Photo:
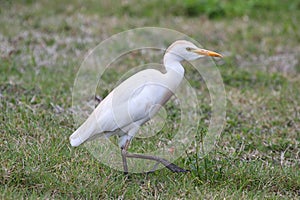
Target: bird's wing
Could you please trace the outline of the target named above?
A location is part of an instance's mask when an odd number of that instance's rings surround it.
[[[114,132],[118,129],[122,129],[123,132],[127,132],[134,127],[139,126],[149,120],[152,115],[156,113],[159,109],[173,94],[168,87],[168,83],[164,83],[164,74],[156,70],[148,69],[149,70],[144,70],[132,76],[123,82],[110,93],[97,107],[89,117],[71,136],[71,140],[75,138],[81,138],[79,142],[77,139],[78,145],[99,133]]]
[[[171,97],[173,93],[170,90],[167,85],[163,80],[164,78],[162,73],[156,70],[149,69],[140,72],[132,76],[126,80],[113,90],[98,106],[94,112],[97,112],[98,123],[101,124],[103,131],[113,131],[118,128],[122,128],[127,126],[132,123],[137,123],[140,125],[152,115],[159,110],[157,108],[164,105],[167,100]]]

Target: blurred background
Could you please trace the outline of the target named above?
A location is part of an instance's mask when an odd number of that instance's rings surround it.
[[[275,0],[252,0],[244,1],[230,0],[145,1],[110,1],[82,0],[66,1],[0,0],[0,138],[1,162],[0,191],[2,199],[23,198],[128,198],[161,198],[166,199],[197,198],[247,198],[298,199],[300,194],[300,75],[300,0],[279,1]],[[178,165],[191,169],[189,174],[172,174],[164,169],[150,175],[134,175],[129,181],[121,173],[103,165],[95,159],[83,148],[71,149],[67,139],[75,128],[72,118],[72,87],[81,62],[91,49],[112,35],[126,30],[146,26],[162,27],[177,30],[195,39],[206,48],[225,54],[224,60],[217,64],[224,81],[227,97],[227,115],[225,128],[215,150],[205,157],[199,156],[199,143],[202,135],[206,132],[210,113],[209,94],[201,77],[195,76],[192,69],[187,68],[187,78],[192,81],[193,87],[199,90],[203,120],[193,146],[186,152],[186,156],[177,161]],[[128,67],[138,64],[138,58],[143,55],[138,53],[128,58]],[[114,71],[107,74],[106,80],[111,81],[116,79],[119,71]],[[108,91],[101,91],[98,96],[104,97]],[[142,146],[144,141],[137,140],[136,146]],[[164,132],[171,132],[172,127],[166,127]]]

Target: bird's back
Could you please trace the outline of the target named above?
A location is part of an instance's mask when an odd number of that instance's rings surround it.
[[[152,115],[159,111],[160,106],[163,106],[167,100],[171,97],[173,93],[165,74],[163,74],[157,70],[152,69],[148,69],[137,73],[127,79],[114,89],[97,107],[89,117],[70,137],[71,143],[73,142],[72,146],[77,146],[96,135],[102,135],[103,133],[118,132],[117,130],[121,130],[123,132],[129,132],[130,130],[139,126],[149,120]]]

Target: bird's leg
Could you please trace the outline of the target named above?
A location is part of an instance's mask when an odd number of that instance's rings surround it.
[[[131,140],[127,140],[125,145],[122,147],[121,148],[121,152],[123,164],[124,174],[127,175],[128,173],[128,168],[126,156],[127,155],[127,151],[130,141]]]
[[[136,154],[132,153],[128,153],[126,149],[125,151],[125,147],[122,152],[122,157],[135,158],[145,159],[157,161],[157,162],[162,164],[166,167],[173,172],[187,172],[190,170],[186,170],[181,168],[165,159],[155,156],[148,155]],[[153,172],[156,168],[158,166],[154,166],[154,168],[149,172]],[[125,168],[125,167],[124,166],[124,170],[126,173]],[[123,159],[123,163],[124,165],[124,161]],[[126,171],[128,169],[126,168]],[[127,168],[127,164],[126,165]],[[126,158],[125,159],[126,161]]]

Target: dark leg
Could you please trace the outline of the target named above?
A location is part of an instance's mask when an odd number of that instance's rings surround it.
[[[121,152],[123,164],[124,174],[127,175],[128,173],[128,169],[127,160],[126,156],[128,147],[130,142],[128,139],[124,147],[121,147]]]
[[[124,155],[123,151],[124,153],[124,149],[122,148],[121,147],[121,152],[123,164],[124,174],[127,175],[128,173],[128,169],[126,155]]]
[[[157,162],[162,164],[166,167],[173,172],[187,172],[190,170],[186,170],[181,168],[165,159],[159,157],[147,155],[138,154],[130,153],[127,152],[128,147],[129,143],[129,141],[128,140],[124,148],[122,148],[122,157],[123,161],[124,173],[127,174],[128,172],[127,162],[126,158],[136,158],[152,160],[157,161]],[[152,170],[149,172],[154,172],[158,164],[156,164]]]

